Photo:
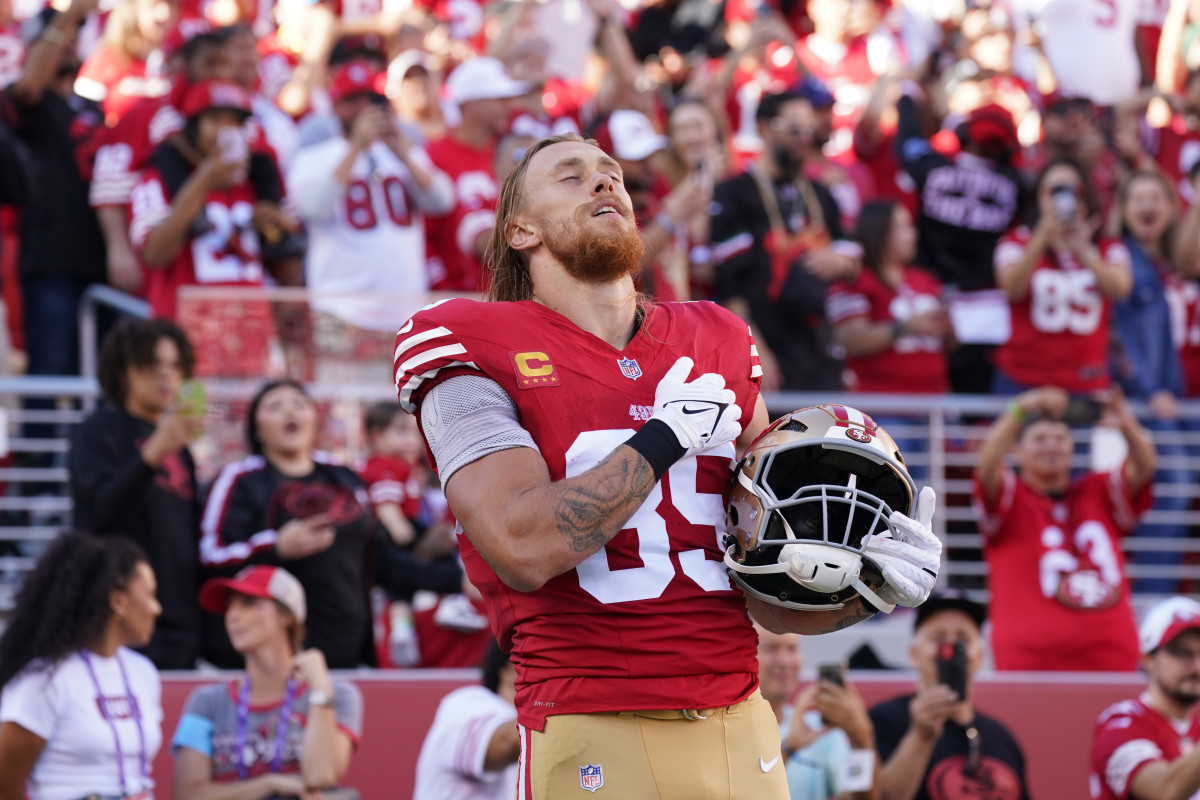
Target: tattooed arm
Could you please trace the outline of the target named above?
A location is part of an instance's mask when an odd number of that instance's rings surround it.
[[[806,611],[792,610],[769,604],[752,597],[746,596],[747,605],[753,619],[769,631],[779,634],[788,633],[797,633],[805,635],[815,635],[837,631],[873,617],[877,611],[857,597],[841,609],[829,611]]]
[[[573,478],[552,482],[541,454],[529,448],[513,448],[490,454],[457,470],[445,487],[450,506],[469,538],[504,583],[520,591],[532,591],[558,575],[573,568],[602,547],[618,533],[655,486],[655,477],[647,461],[633,449],[622,444],[593,469]]]

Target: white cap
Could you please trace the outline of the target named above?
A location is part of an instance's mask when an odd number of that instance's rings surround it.
[[[1167,644],[1187,630],[1200,630],[1200,603],[1187,597],[1175,596],[1158,603],[1147,613],[1139,628],[1139,646],[1143,654],[1150,653]]]
[[[531,88],[529,84],[511,78],[500,61],[494,58],[478,57],[464,62],[449,75],[446,84],[450,99],[457,104],[479,100],[512,98],[526,94]]]
[[[596,138],[601,147],[618,159],[626,161],[640,161],[669,146],[670,142],[669,138],[658,133],[647,116],[635,110],[618,110],[613,112],[596,133]]]

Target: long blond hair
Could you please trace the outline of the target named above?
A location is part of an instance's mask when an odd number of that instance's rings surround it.
[[[540,151],[554,144],[570,141],[582,142],[599,147],[594,140],[586,139],[575,133],[566,133],[541,139],[526,150],[520,161],[505,180],[500,190],[496,213],[496,221],[491,233],[484,259],[488,280],[487,294],[489,302],[513,302],[533,299],[533,289],[528,260],[524,253],[511,247],[507,238],[507,233],[521,209],[523,184],[530,161]]]

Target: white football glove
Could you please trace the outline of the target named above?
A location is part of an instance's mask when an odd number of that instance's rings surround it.
[[[734,440],[741,432],[739,422],[741,414],[734,392],[725,388],[725,379],[717,373],[706,373],[690,382],[686,381],[694,365],[692,358],[680,357],[661,379],[655,390],[655,409],[651,418],[659,420],[667,425],[687,452],[684,457],[691,456],[708,449]]]
[[[915,520],[897,511],[893,512],[889,518],[892,531],[871,536],[863,548],[863,557],[878,565],[886,583],[878,592],[880,598],[895,605],[917,607],[928,598],[935,585],[940,566],[942,543],[930,528],[936,504],[935,490],[927,486],[921,490],[916,505]]]

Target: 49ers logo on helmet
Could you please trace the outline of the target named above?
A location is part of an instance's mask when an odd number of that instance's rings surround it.
[[[872,434],[864,429],[858,428],[849,428],[846,433],[847,436],[852,439],[861,443],[870,443],[872,440]]]

